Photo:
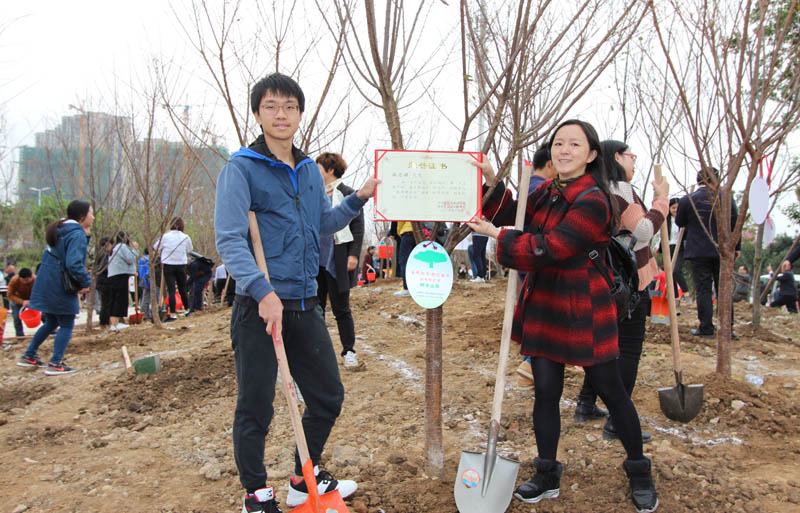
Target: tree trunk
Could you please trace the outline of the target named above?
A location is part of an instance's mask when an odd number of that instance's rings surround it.
[[[731,373],[732,302],[733,290],[733,272],[734,258],[733,251],[725,251],[726,255],[721,255],[720,262],[719,290],[717,292],[717,311],[719,326],[717,341],[717,359],[716,372],[726,376],[730,377]]]
[[[763,258],[763,242],[764,222],[758,226],[754,249],[754,253],[753,268],[751,272],[751,292],[753,312],[753,325],[760,326],[761,316],[760,283],[760,277]]]
[[[788,259],[788,257],[795,249],[800,242],[800,235],[795,240],[790,248],[786,253],[779,263],[778,268],[772,274],[764,288],[759,299],[762,300],[769,297],[769,291],[772,287],[778,276],[781,272],[781,267],[784,261]]]
[[[442,326],[442,306],[432,309],[428,309],[426,316],[426,349],[425,353],[426,369],[425,398],[425,439],[426,471],[429,475],[444,478],[444,456],[442,426]]]

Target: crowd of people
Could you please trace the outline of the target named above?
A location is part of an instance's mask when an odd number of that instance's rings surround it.
[[[14,265],[7,265],[1,279],[3,300],[10,306],[16,338],[26,337],[21,313],[28,309],[39,313],[41,323],[17,365],[28,368],[43,368],[46,375],[72,374],[76,370],[64,363],[64,357],[82,301],[86,299],[92,280],[87,261],[89,234],[95,218],[90,203],[75,199],[67,207],[66,217],[49,224],[45,231],[46,246],[36,270],[23,266],[17,274]],[[140,301],[134,306],[142,312],[144,320],[152,321],[154,308],[150,304],[151,279],[148,247],[140,256],[138,243],[131,240],[127,232],[121,231],[112,237],[103,237],[99,240],[92,270],[95,275],[95,307],[101,327],[115,333],[130,326],[123,321],[130,316],[131,301]],[[171,295],[163,320],[168,323],[176,319],[175,293],[182,299],[186,316],[204,308],[204,288],[210,281],[214,263],[208,258],[193,252],[190,237],[183,233],[183,221],[180,217],[172,219],[171,228],[153,246],[159,256],[154,286],[158,288],[163,280]],[[48,336],[54,334],[52,359],[46,363],[38,358],[38,349]],[[183,235],[176,244],[174,231]],[[192,293],[187,293],[186,287],[191,287]]]
[[[328,301],[338,329],[343,367],[359,368],[349,291],[358,284],[392,276],[390,247],[397,246],[397,275],[403,282],[395,296],[408,297],[407,260],[416,243],[411,221],[396,222],[382,242],[361,253],[365,233],[363,207],[381,181],[370,177],[357,192],[342,182],[348,165],[340,154],[325,152],[313,160],[292,143],[305,108],[304,92],[292,78],[275,72],[253,85],[249,105],[263,132],[250,145],[235,152],[218,177],[214,222],[216,246],[224,265],[197,254],[180,216],[171,220],[168,231],[140,253],[138,243],[123,231],[99,241],[95,264],[100,323],[115,332],[127,328],[131,277],[146,320],[153,318],[155,307],[149,303],[152,289],[166,288],[165,322],[176,321],[181,302],[187,316],[203,308],[203,291],[213,278],[214,298],[231,306],[231,337],[236,370],[237,396],[232,433],[234,457],[244,494],[242,513],[280,513],[273,487],[268,487],[263,454],[271,420],[278,363],[273,344],[284,344],[289,368],[307,407],[301,419],[321,493],[337,490],[345,499],[358,489],[355,480],[339,480],[320,467],[322,452],[342,408],[344,391],[332,340],[324,319]],[[473,232],[468,252],[471,270],[462,261],[456,275],[479,284],[489,278],[485,246],[492,239],[498,265],[520,273],[523,285],[515,309],[511,333],[524,359],[518,370],[534,387],[532,414],[536,451],[533,476],[514,491],[515,498],[529,504],[558,497],[564,466],[557,458],[561,427],[560,406],[566,365],[582,366],[585,373],[573,418],[578,422],[604,418],[603,438],[621,441],[626,457],[622,463],[637,513],[654,512],[659,504],[650,461],[642,449],[653,437],[642,430],[633,397],[650,309],[649,289],[659,270],[651,245],[663,222],[668,224],[676,296],[690,293],[682,262],[690,262],[698,320],[693,336],[716,337],[712,301],[719,288],[720,257],[716,246],[717,228],[712,206],[719,198],[719,171],[708,166],[697,173],[697,190],[680,198],[669,198],[669,187],[664,177],[652,181],[653,199],[647,206],[633,185],[637,157],[625,141],[601,140],[592,124],[574,118],[560,123],[534,157],[531,187],[516,201],[488,162],[475,163],[484,175],[485,219],[467,223]],[[63,360],[80,307],[79,296],[88,292],[93,279],[86,268],[88,241],[94,218],[91,204],[77,199],[68,205],[65,218],[49,224],[39,270],[23,268],[6,285],[17,336],[24,334],[18,313],[26,307],[40,311],[43,321],[16,365],[43,369],[48,376],[76,372]],[[619,317],[608,277],[610,269],[591,255],[606,247],[613,235],[626,238],[635,256],[639,287],[627,314]],[[773,307],[785,306],[796,314],[797,290],[791,264],[800,254],[797,250],[781,266]],[[287,505],[299,506],[309,497],[298,453],[287,487]],[[268,273],[257,266],[249,221],[254,212]],[[526,202],[524,229],[497,228],[513,225],[518,200]],[[38,358],[40,345],[55,331],[52,354],[47,363]],[[735,278],[745,291],[751,279],[743,266]],[[432,240],[437,237],[434,226],[424,226]],[[737,212],[733,204],[730,223],[736,222]],[[151,274],[151,249],[157,271]]]

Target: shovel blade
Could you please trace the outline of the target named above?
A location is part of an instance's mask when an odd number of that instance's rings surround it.
[[[663,388],[658,390],[659,399],[662,412],[670,419],[681,422],[688,422],[695,418],[702,408],[703,402],[703,385],[685,385],[679,384],[674,387]]]
[[[483,472],[486,454],[482,452],[462,451],[461,458],[454,488],[454,492],[457,508],[460,513],[504,513],[509,506],[513,493],[519,468],[519,462],[497,455],[491,475],[483,476]],[[485,494],[482,493],[484,479],[489,479]]]
[[[305,503],[290,510],[289,513],[350,513],[340,494],[337,490],[335,490],[319,496],[319,509],[315,508],[310,500],[306,501]]]
[[[318,494],[317,484],[311,459],[307,459],[302,468],[303,475],[309,494],[305,503],[289,511],[289,513],[350,513],[337,489],[322,495]]]

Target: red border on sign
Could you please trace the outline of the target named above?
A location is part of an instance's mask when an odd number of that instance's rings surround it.
[[[442,151],[428,150],[403,150],[375,149],[374,177],[378,179],[378,163],[388,152],[405,153],[434,153],[463,154],[471,156],[478,162],[483,162],[483,154],[479,152]],[[380,188],[378,184],[374,195],[375,207],[375,215],[374,220],[387,222],[396,221],[427,222],[425,221],[440,222],[464,222],[461,220],[456,221],[451,219],[429,219],[425,218],[413,219],[390,219],[378,210],[378,195]],[[477,212],[473,214],[469,221],[471,222],[482,219],[482,170],[476,166],[476,176]]]

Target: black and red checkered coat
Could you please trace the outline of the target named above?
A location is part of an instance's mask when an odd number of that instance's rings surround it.
[[[520,343],[522,355],[541,356],[557,362],[582,366],[589,366],[614,359],[618,356],[617,314],[608,283],[588,258],[588,250],[608,243],[611,214],[607,196],[600,190],[587,194],[575,204],[575,200],[584,190],[597,185],[593,176],[586,174],[560,189],[550,181],[543,183],[528,198],[525,220],[526,231],[503,229],[498,236],[497,259],[502,266],[528,272],[514,315],[512,339]],[[484,215],[497,226],[513,226],[517,203],[500,183],[484,208]]]

